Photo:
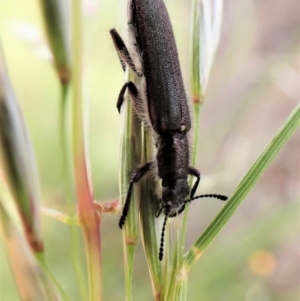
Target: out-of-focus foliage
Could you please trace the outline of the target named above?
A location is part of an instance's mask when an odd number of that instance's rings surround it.
[[[223,28],[219,48],[206,92],[206,100],[201,113],[198,167],[202,173],[201,193],[214,191],[230,195],[246,172],[295,106],[299,99],[299,58],[300,14],[297,1],[251,0],[241,1],[227,0],[224,6]],[[298,262],[299,254],[299,131],[288,143],[200,261],[192,270],[189,278],[188,300],[195,300],[201,292],[203,300],[258,300],[265,301],[296,300],[299,295],[298,285],[300,274]],[[21,10],[17,0],[0,1],[0,32],[11,78],[23,111],[37,157],[44,205],[65,212],[66,204],[62,197],[61,172],[57,131],[59,99],[59,86],[43,38],[40,34],[42,26],[37,1],[23,0]],[[89,144],[95,196],[100,201],[117,198],[118,192],[117,170],[119,162],[119,117],[114,105],[123,81],[123,74],[108,33],[110,28],[115,27],[125,36],[125,1],[115,0],[107,1],[85,0],[85,45],[84,70],[91,111],[89,126],[90,131]],[[124,297],[122,245],[121,231],[117,228],[117,216],[104,215],[102,222],[104,300],[120,300]],[[74,276],[68,260],[68,230],[66,226],[44,216],[42,221],[48,260],[54,273],[75,301]],[[190,1],[165,0],[174,28],[187,90],[190,96],[189,68]],[[207,226],[222,207],[222,203],[211,200],[194,202],[189,213],[187,245],[191,244]],[[142,249],[140,244],[137,249],[133,296],[141,300],[153,300],[148,273]],[[11,273],[6,262],[4,250],[0,246],[0,291],[2,300],[15,300],[17,296]],[[262,267],[263,273],[252,267],[260,260],[259,254],[267,254],[266,266]]]
[[[19,213],[23,226],[26,239],[32,250],[37,253],[43,251],[43,242],[41,237],[40,218],[39,210],[40,204],[40,197],[37,170],[34,154],[31,145],[21,111],[16,98],[6,70],[5,60],[0,42],[0,158],[2,173],[8,184],[13,197],[14,203]]]

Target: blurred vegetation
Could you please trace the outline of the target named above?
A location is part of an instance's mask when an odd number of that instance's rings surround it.
[[[257,1],[253,0],[240,1],[228,0],[224,4],[225,13],[219,50],[211,75],[201,117],[198,162],[197,167],[202,172],[201,193],[214,192],[230,195],[246,172],[298,102],[300,94],[299,51],[300,21],[299,3],[295,0],[282,1],[266,0]],[[276,158],[253,190],[191,273],[189,279],[188,300],[196,300],[200,293],[203,300],[257,300],[261,301],[298,300],[300,292],[298,284],[300,279],[299,252],[300,229],[299,224],[300,137],[299,129]],[[59,86],[47,50],[37,1],[23,0],[21,7],[18,0],[0,1],[0,33],[11,79],[25,117],[37,158],[44,206],[66,212],[66,205],[62,191],[58,127]],[[126,26],[125,1],[115,0],[106,1],[85,0],[85,19],[84,72],[88,98],[90,102],[89,142],[95,199],[102,201],[118,198],[119,132],[119,118],[115,105],[119,90],[123,81],[123,74],[108,32],[114,26],[125,38]],[[118,216],[105,215],[102,224],[104,300],[123,300],[124,292],[122,237],[117,225]],[[42,219],[47,259],[54,273],[74,300],[79,300],[69,259],[69,234],[66,226],[47,217]],[[190,90],[189,73],[190,1],[166,0],[178,44],[180,58],[188,95]],[[191,244],[206,227],[222,207],[222,203],[211,200],[194,202],[190,211],[187,235],[187,247]],[[134,277],[134,296],[140,300],[153,300],[146,263],[141,246],[137,249]],[[17,300],[18,296],[2,246],[0,250],[0,301]],[[255,268],[261,259],[260,269]]]

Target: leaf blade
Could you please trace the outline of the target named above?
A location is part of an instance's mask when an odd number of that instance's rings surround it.
[[[235,211],[258,180],[270,163],[292,135],[299,125],[300,115],[300,105],[298,105],[289,117],[286,122],[271,141],[250,169],[237,188],[235,192],[228,202],[214,220],[204,232],[197,240],[185,256],[184,263],[182,269],[187,272],[203,253],[211,242],[224,226],[234,212]]]

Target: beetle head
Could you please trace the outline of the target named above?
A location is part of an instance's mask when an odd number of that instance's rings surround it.
[[[165,215],[169,217],[173,217],[180,214],[184,209],[185,207],[185,200],[187,196],[189,193],[189,187],[188,187],[186,179],[181,180],[181,179],[176,182],[176,185],[169,186],[164,189],[162,194],[161,205],[161,210]]]

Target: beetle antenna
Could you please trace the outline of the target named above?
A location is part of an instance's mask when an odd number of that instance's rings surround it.
[[[203,194],[205,195],[201,195],[190,198],[192,199],[185,200],[185,203],[187,203],[199,198],[214,198],[218,199],[222,201],[226,201],[228,198],[227,196],[216,194]]]
[[[164,208],[165,207],[161,207],[158,212],[156,216],[156,217],[160,217],[159,216]]]
[[[162,229],[161,238],[159,253],[159,259],[161,262],[163,258],[164,246],[164,240],[165,232],[166,224],[168,216],[166,215],[165,214],[165,218],[164,220]]]

